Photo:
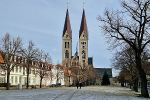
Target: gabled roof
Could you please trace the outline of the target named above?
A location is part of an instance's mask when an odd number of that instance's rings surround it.
[[[88,32],[86,20],[84,8],[83,11],[81,23],[79,33],[79,39],[81,35],[83,31],[84,31],[88,39]]]
[[[63,33],[62,37],[64,37],[66,31],[67,31],[71,39],[72,37],[72,33],[71,26],[70,22],[68,9],[67,9],[65,22],[64,26]]]

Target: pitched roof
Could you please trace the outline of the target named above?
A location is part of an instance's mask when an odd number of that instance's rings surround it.
[[[72,37],[72,33],[71,26],[70,22],[68,9],[67,9],[65,22],[64,26],[63,33],[62,37],[64,37],[66,31],[67,31],[71,39]]]
[[[3,58],[0,52],[0,63],[4,63],[4,62]]]
[[[106,70],[109,77],[110,78],[112,78],[112,68],[94,68],[97,69],[98,73],[99,71],[100,76],[98,77],[103,77],[103,75],[105,71]]]
[[[83,31],[84,31],[88,39],[88,33],[86,20],[85,16],[85,12],[83,8],[83,11],[81,23],[79,33],[79,39],[81,35]]]

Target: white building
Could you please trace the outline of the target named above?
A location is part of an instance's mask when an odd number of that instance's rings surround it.
[[[65,85],[64,78],[64,74],[65,74],[63,66],[59,65],[60,66],[56,65],[57,66],[50,64],[44,63],[44,62],[41,64],[37,63],[36,61],[30,60],[29,75],[29,85],[40,85],[40,74],[37,74],[38,69],[39,70],[46,71],[47,75],[44,76],[42,81],[42,85],[48,86],[52,84],[62,83],[61,84],[61,85]],[[18,62],[19,64],[12,69],[10,73],[10,84],[11,86],[15,86],[19,84],[26,85],[27,83],[27,59],[23,57],[18,56],[14,56],[13,62]],[[7,71],[2,69],[0,66],[0,83],[7,83]],[[3,58],[0,53],[0,64],[3,64],[4,63]]]
[[[61,83],[61,85],[65,85],[64,78],[64,72],[63,68],[56,66],[52,66],[51,69],[51,77],[52,75],[51,80],[51,84],[54,84]]]

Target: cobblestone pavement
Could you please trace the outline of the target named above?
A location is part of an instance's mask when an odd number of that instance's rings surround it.
[[[76,89],[76,87],[65,87],[57,88],[39,89],[32,89],[24,90],[26,89],[20,90],[0,90],[0,100],[142,100],[149,100],[147,97],[147,99],[145,98],[137,97],[139,93],[134,93],[136,92],[132,91],[128,88],[117,87],[107,86],[108,87],[102,86],[89,86],[87,87],[82,87],[82,89]]]

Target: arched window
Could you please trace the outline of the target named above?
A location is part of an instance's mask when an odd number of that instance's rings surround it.
[[[69,41],[68,43],[68,49],[69,47]]]
[[[82,58],[85,58],[86,54],[85,56],[85,51],[82,51]]]
[[[67,49],[65,53],[65,58],[69,58],[69,51]]]
[[[66,49],[66,44],[67,44],[65,41],[65,47]]]

